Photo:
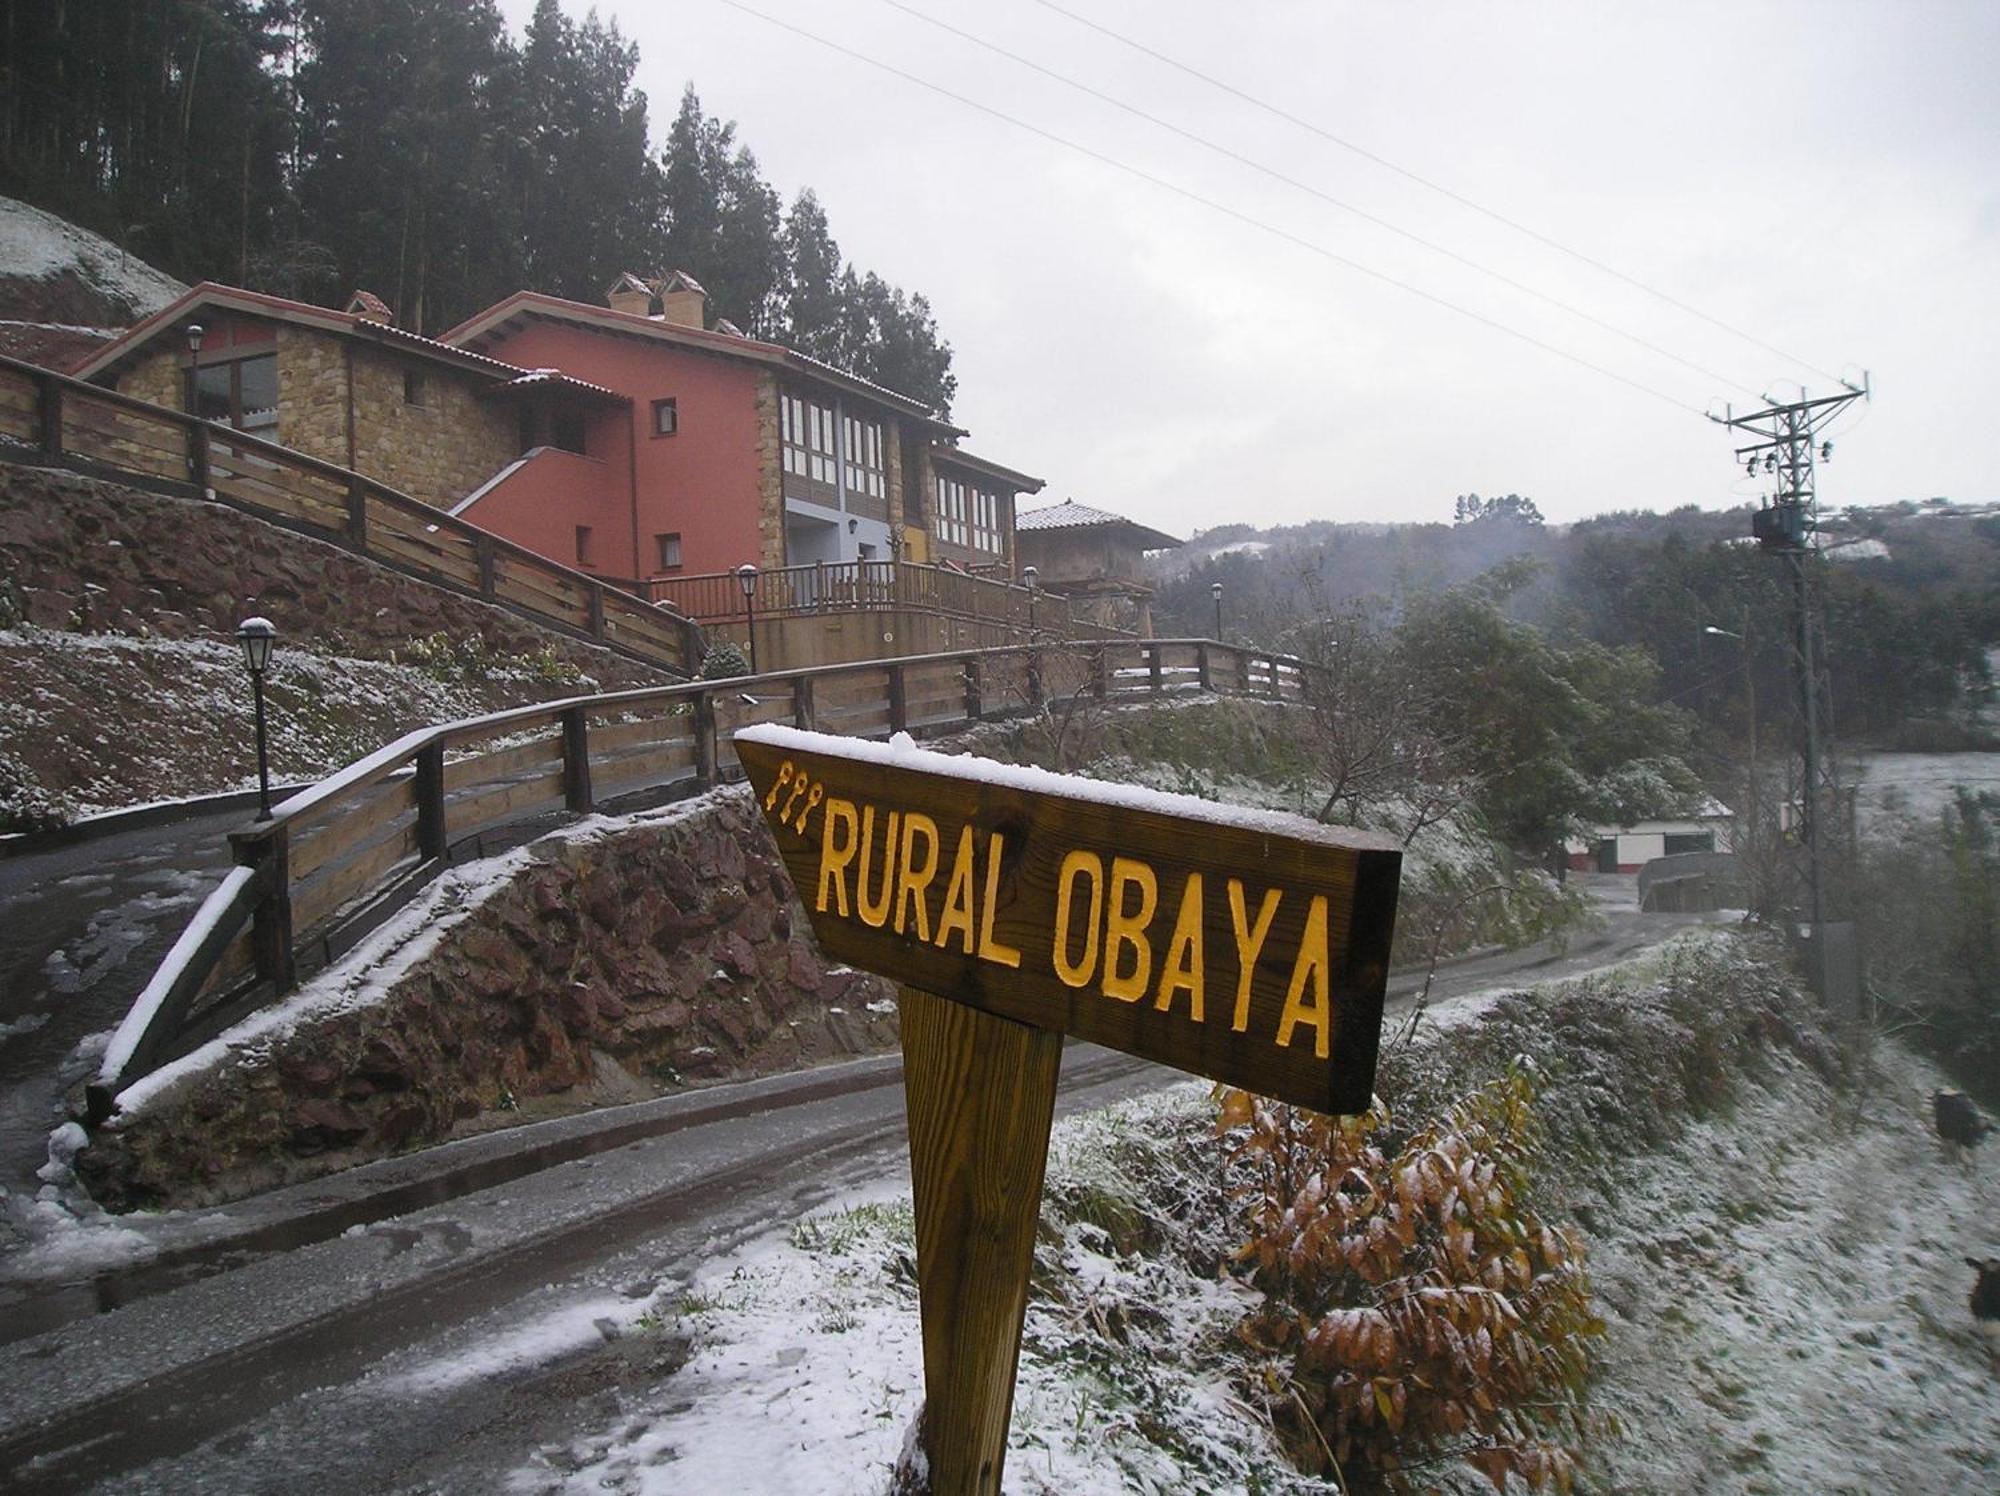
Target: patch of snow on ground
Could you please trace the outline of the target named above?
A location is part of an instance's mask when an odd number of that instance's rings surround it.
[[[1870,753],[1861,756],[1856,810],[1865,834],[1893,832],[1900,824],[1935,827],[1942,811],[1953,803],[1959,786],[1973,792],[2000,792],[2000,753],[1957,752],[1949,753]]]
[[[124,299],[139,318],[160,310],[188,288],[144,262],[123,253],[115,244],[44,211],[8,197],[0,197],[0,265],[9,276],[40,279],[70,269],[96,288]]]
[[[1823,1092],[1796,1079],[1763,1089],[1747,1083],[1732,1115],[1692,1124],[1675,1143],[1626,1171],[1615,1206],[1596,1222],[1590,1269],[1611,1330],[1597,1402],[1619,1415],[1627,1436],[1599,1454],[1608,1488],[1627,1492],[1784,1493],[1988,1493],[2000,1489],[2000,1380],[1974,1330],[1967,1304],[1973,1275],[1959,1259],[2000,1250],[2000,1188],[1989,1157],[1978,1174],[1944,1161],[1928,1126],[1928,1092],[1942,1082],[1931,1067],[1884,1043],[1877,1072],[1828,1116]]]

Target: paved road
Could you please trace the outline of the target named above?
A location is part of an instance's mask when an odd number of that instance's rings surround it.
[[[195,1253],[184,1271],[124,1294],[111,1278],[105,1313],[73,1305],[65,1323],[0,1344],[0,1489],[299,1491],[338,1473],[341,1490],[491,1491],[541,1442],[562,1442],[624,1389],[652,1385],[671,1372],[672,1346],[657,1337],[616,1337],[585,1353],[465,1374],[436,1374],[557,1311],[600,1313],[686,1278],[712,1256],[852,1190],[906,1171],[899,1063],[891,1057],[659,1102],[659,1129],[629,1142],[384,1217],[367,1214],[361,1186],[354,1218],[328,1212],[342,1181],[300,1185],[285,1203],[208,1213],[218,1228],[261,1207],[311,1224],[288,1249]],[[1644,916],[1613,904],[1606,926],[1559,956],[1535,951],[1480,958],[1441,971],[1431,993],[1436,1000],[1519,979],[1572,974],[1626,959],[1700,917]],[[1077,1044],[1065,1056],[1062,1110],[1096,1106],[1176,1078],[1145,1063]],[[146,1224],[164,1239],[201,1227],[193,1218]],[[424,1165],[413,1159],[375,1168],[407,1171]]]
[[[168,825],[137,829],[51,851],[0,860],[0,1188],[33,1190],[33,1172],[46,1158],[46,1135],[59,1119],[61,1093],[86,1067],[73,1056],[80,1041],[114,1028],[198,904],[230,864],[226,834],[246,819],[240,809]]]

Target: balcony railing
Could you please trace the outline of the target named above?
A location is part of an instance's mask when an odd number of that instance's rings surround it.
[[[936,565],[886,560],[817,563],[760,571],[754,579],[754,611],[759,620],[855,611],[912,610],[1005,626],[1026,637],[1031,631],[1070,639],[1132,637],[1130,632],[1096,623],[1060,595]],[[650,579],[637,584],[651,602],[663,603],[700,622],[731,622],[743,619],[749,607],[737,572]]]

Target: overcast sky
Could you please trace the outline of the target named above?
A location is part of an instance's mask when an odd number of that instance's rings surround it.
[[[1723,330],[1029,0],[742,0],[745,4],[1228,208],[1222,212],[714,0],[609,0],[598,7],[638,42],[658,140],[691,80],[709,113],[732,119],[785,199],[812,185],[847,256],[929,299],[955,352],[958,417],[975,452],[1048,478],[1044,499],[1072,496],[1182,535],[1229,521],[1448,520],[1455,494],[1522,492],[1556,520],[1622,507],[1730,506],[1758,493],[1733,472],[1730,435],[1700,417],[1713,402],[1833,391],[1835,375],[1872,371],[1876,402],[1844,420],[1820,486],[1830,504],[1914,498],[2000,499],[2000,431],[1991,345],[2000,322],[2000,2],[1864,0],[1361,4],[1311,0],[1057,0],[1060,4],[1628,275],[1771,346]],[[914,18],[912,10],[955,25],[1307,185],[1304,192]],[[1664,357],[1332,205],[1333,197],[1656,345]],[[1339,262],[1352,260],[1647,387],[1647,394]],[[502,0],[518,33],[533,0]]]

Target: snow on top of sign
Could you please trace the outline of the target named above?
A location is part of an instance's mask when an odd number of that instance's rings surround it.
[[[1400,850],[1400,843],[1393,837],[1352,828],[1328,826],[1283,812],[1223,803],[1136,785],[1112,783],[969,755],[946,754],[918,747],[908,733],[896,733],[886,744],[824,734],[766,723],[738,731],[736,740],[764,744],[779,750],[851,759],[859,763],[931,773],[966,781],[1262,833],[1353,849]]]

